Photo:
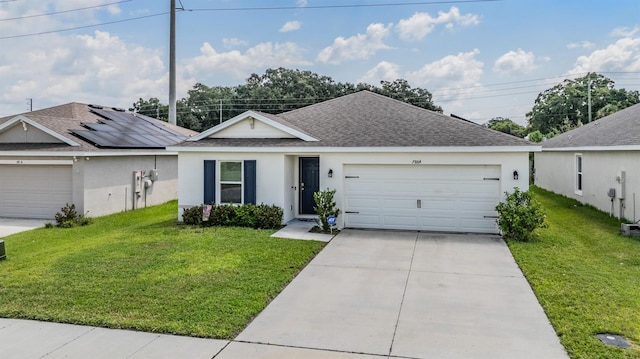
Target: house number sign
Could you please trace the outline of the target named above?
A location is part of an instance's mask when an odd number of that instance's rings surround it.
[[[421,160],[412,160],[412,164],[421,164]]]

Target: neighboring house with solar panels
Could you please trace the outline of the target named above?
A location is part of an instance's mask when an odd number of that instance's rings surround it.
[[[535,153],[535,184],[541,187],[593,206],[603,211],[635,222],[640,220],[640,103],[542,142],[542,152]]]
[[[513,192],[514,187],[528,188],[529,170],[528,153],[540,150],[540,146],[510,135],[495,131],[465,120],[444,115],[366,91],[356,93],[277,115],[248,111],[168,149],[179,153],[179,210],[205,203],[259,203],[274,204],[284,209],[284,220],[315,217],[313,192],[327,188],[336,190],[335,199],[340,212],[337,227],[498,233],[495,208],[507,191]]]
[[[185,140],[196,133],[192,131],[141,115],[127,112],[121,109],[76,103],[63,105],[6,117],[0,119],[0,217],[51,219],[67,203],[75,205],[79,213],[86,213],[90,216],[98,216],[162,203],[177,198],[178,171],[177,154],[165,151],[165,147]]]

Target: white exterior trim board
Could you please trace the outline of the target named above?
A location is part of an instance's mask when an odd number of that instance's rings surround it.
[[[151,155],[162,156],[174,156],[178,154],[177,152],[166,151],[162,152],[79,152],[57,151],[39,151],[35,150],[33,151],[0,151],[0,157],[12,156],[21,157],[63,157],[67,156],[84,157],[107,157],[114,156],[112,157],[123,156],[147,156]]]
[[[542,148],[542,152],[568,152],[591,151],[640,151],[640,145],[626,145],[622,146],[592,146],[572,147],[550,148]]]
[[[293,153],[297,154],[308,153],[411,153],[475,153],[479,152],[492,153],[521,152],[541,152],[541,146],[514,146],[454,147],[350,147],[185,147],[169,146],[166,150],[177,152],[234,152],[253,153],[257,152],[280,153]]]
[[[72,160],[0,160],[0,165],[71,165],[75,162]]]

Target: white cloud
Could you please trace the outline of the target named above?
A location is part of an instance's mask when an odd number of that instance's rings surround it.
[[[626,27],[619,27],[615,28],[611,31],[610,36],[615,37],[631,37],[633,36],[640,31],[640,27],[636,26],[632,28]]]
[[[519,48],[516,52],[512,50],[504,54],[497,59],[494,64],[493,71],[507,75],[517,75],[530,72],[536,68],[534,52],[526,52]]]
[[[241,46],[245,46],[249,44],[247,43],[249,42],[235,38],[223,38],[223,46],[226,48],[233,48]]]
[[[296,3],[296,5],[300,7],[304,7],[307,6],[308,2],[307,0],[297,0]]]
[[[399,72],[400,65],[392,63],[386,61],[382,61],[373,68],[368,71],[363,77],[358,80],[358,82],[366,83],[376,85],[383,81],[393,81],[402,77]]]
[[[244,78],[251,74],[251,72],[264,69],[271,67],[288,67],[293,66],[312,65],[309,61],[304,60],[303,55],[303,49],[294,43],[290,42],[282,43],[274,43],[268,42],[259,44],[248,49],[245,53],[235,50],[227,52],[218,52],[206,41],[200,48],[201,54],[193,59],[188,60],[185,68],[186,74],[195,78],[200,82],[209,77],[218,74],[230,75],[236,78]]]
[[[567,44],[566,47],[569,49],[574,49],[578,48],[589,49],[595,47],[595,43],[588,41],[584,40],[586,41],[581,41]]]
[[[640,37],[625,37],[618,40],[605,48],[594,51],[588,56],[579,56],[574,66],[568,73],[571,74],[580,74],[588,72],[614,72],[618,71],[625,72],[635,72],[640,71]]]
[[[409,18],[400,20],[396,28],[400,35],[400,38],[406,41],[416,41],[422,39],[434,30],[435,26],[443,24],[448,29],[452,29],[455,25],[466,26],[476,25],[480,23],[478,15],[472,14],[467,14],[461,15],[458,7],[451,7],[448,12],[438,12],[438,17],[433,17],[427,12],[416,13]]]
[[[14,52],[6,52],[0,55],[0,76],[3,80],[0,86],[0,103],[15,103],[15,99],[33,98],[34,104],[38,108],[74,101],[126,107],[133,101],[140,97],[158,96],[159,88],[166,93],[163,79],[166,71],[158,50],[125,44],[120,38],[103,31],[95,31],[93,35],[69,36],[48,36],[45,41],[40,41],[37,46],[25,46]],[[3,115],[19,112],[14,109],[3,108]]]
[[[456,55],[449,55],[441,59],[425,65],[420,70],[413,72],[409,72],[406,76],[419,85],[434,88],[444,87],[451,88],[475,84],[483,74],[483,66],[485,65],[474,57],[480,52],[477,48],[469,52],[459,53]]]
[[[279,30],[279,32],[286,32],[298,30],[301,28],[301,24],[303,24],[299,21],[287,21]]]
[[[406,73],[406,78],[414,85],[426,88],[433,94],[435,103],[445,107],[447,112],[452,112],[462,116],[469,116],[470,114],[461,99],[481,90],[478,82],[482,76],[484,64],[475,58],[479,52],[478,48],[471,51],[446,56],[441,59],[425,65],[418,71]],[[477,117],[477,114],[472,115]]]
[[[383,41],[389,34],[392,24],[386,25],[379,23],[375,23],[368,26],[365,34],[358,34],[349,38],[339,37],[335,39],[333,44],[323,49],[317,56],[317,61],[324,63],[338,64],[345,60],[363,59],[367,58],[379,50],[390,48]]]

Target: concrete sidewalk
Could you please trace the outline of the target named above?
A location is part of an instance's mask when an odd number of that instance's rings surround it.
[[[228,341],[197,338],[91,327],[66,324],[50,323],[24,320],[0,319],[0,358],[9,359],[43,358],[50,359],[58,358],[77,359],[83,359],[87,358],[98,359],[128,358],[135,359],[171,359],[175,358],[210,359],[229,343]]]

